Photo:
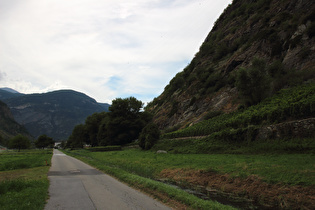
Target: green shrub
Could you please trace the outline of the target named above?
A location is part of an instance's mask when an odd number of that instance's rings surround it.
[[[221,41],[221,43],[220,44],[216,46],[215,51],[215,53],[213,58],[216,62],[217,61],[224,57],[229,53],[229,49],[226,43],[227,42]]]
[[[18,134],[18,135],[10,139],[9,144],[9,148],[16,149],[18,149],[20,151],[22,149],[29,149],[31,145],[31,144],[30,140],[26,137],[20,134]]]
[[[152,123],[150,123],[146,126],[145,126],[140,134],[139,139],[139,145],[142,149],[147,150],[149,149],[159,140],[160,136],[160,132],[156,124]]]
[[[270,82],[268,77],[267,74],[266,65],[265,61],[258,59],[254,59],[252,63],[252,66],[248,69],[243,69],[245,68],[240,69],[236,78],[236,84],[235,84],[239,91],[246,105],[253,105],[258,103],[262,100],[268,95],[270,86]]]
[[[204,120],[207,120],[213,118],[222,114],[224,113],[221,111],[210,111],[204,116]]]
[[[29,181],[23,180],[16,180],[0,182],[0,203],[1,209],[44,209],[45,204],[45,200],[47,200],[47,194],[46,194],[49,184],[48,179],[44,180],[33,180]]]
[[[178,102],[177,101],[173,101],[172,106],[172,108],[169,114],[167,115],[170,117],[172,117],[178,110]]]
[[[121,146],[107,146],[103,147],[94,147],[88,148],[86,149],[92,152],[96,152],[111,151],[118,151],[122,149]]]

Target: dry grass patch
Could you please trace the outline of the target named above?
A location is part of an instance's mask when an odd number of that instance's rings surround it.
[[[268,207],[298,209],[312,209],[315,205],[315,186],[302,186],[298,185],[292,186],[279,183],[275,184],[265,183],[258,175],[251,175],[247,177],[233,177],[227,174],[221,174],[214,171],[210,171],[186,169],[165,169],[160,174],[161,178],[170,180],[179,184],[201,187],[209,191],[213,190],[221,192],[227,196],[236,196],[252,200],[255,203]]]

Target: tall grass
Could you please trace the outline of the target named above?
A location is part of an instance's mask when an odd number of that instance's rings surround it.
[[[45,162],[49,165],[52,157],[52,150],[24,150],[26,151],[19,152],[9,151],[0,153],[0,209],[10,210],[21,209],[43,209],[45,205],[45,202],[48,196],[48,192],[49,182],[47,178],[47,173],[49,169]]]
[[[49,161],[47,162],[48,164],[50,160],[52,155],[52,151],[50,150],[25,150],[21,152],[8,151],[10,152],[8,152],[0,153],[0,171],[5,171],[19,169],[32,168],[46,165],[46,161]]]
[[[10,210],[11,209],[21,209],[26,210],[43,209],[45,205],[45,201],[47,198],[47,190],[49,186],[48,180],[22,180],[18,179],[15,180],[0,182],[0,209]]]
[[[156,177],[156,172],[162,169],[159,167],[154,167],[155,163],[159,162],[157,157],[152,157],[152,152],[143,152],[139,150],[130,150],[115,152],[91,152],[84,150],[78,150],[76,151],[67,151],[67,153],[80,159],[88,163],[130,185],[149,193],[164,202],[168,202],[170,199],[178,201],[188,206],[193,209],[234,209],[233,207],[221,204],[215,201],[207,201],[199,198],[186,192],[163,183],[143,177]],[[163,160],[159,163],[162,164]],[[155,169],[159,168],[159,170]]]
[[[228,174],[231,178],[236,177],[243,179],[253,175],[261,180],[271,184],[289,185],[310,186],[315,186],[315,161],[314,154],[278,154],[274,153],[254,154],[161,154],[157,154],[152,151],[144,151],[137,149],[127,149],[127,150],[107,152],[91,152],[84,150],[71,151],[71,154],[84,161],[130,185],[146,192],[165,202],[170,203],[170,200],[174,200],[186,205],[192,209],[229,209],[233,207],[223,205],[214,201],[206,201],[189,194],[188,193],[159,182],[155,181],[164,169],[185,169],[215,173],[224,175]]]
[[[260,177],[264,180],[270,183],[284,183],[294,185],[300,184],[305,185],[315,185],[315,177],[312,171],[315,171],[315,161],[314,154],[259,154],[255,155],[251,154],[157,154],[151,151],[144,151],[134,149],[115,152],[98,152],[92,153],[82,150],[76,152],[79,158],[85,157],[84,160],[98,167],[107,167],[120,169],[133,174],[154,179],[158,177],[160,172],[164,169],[185,168],[199,170],[213,170],[223,174],[227,173],[233,176],[246,177],[250,175],[256,175]]]

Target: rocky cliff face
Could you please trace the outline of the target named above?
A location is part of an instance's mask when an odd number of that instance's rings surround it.
[[[184,127],[202,120],[208,115],[214,112],[230,112],[236,110],[242,102],[239,96],[239,91],[235,84],[236,75],[241,68],[249,68],[256,57],[265,62],[267,74],[270,80],[271,89],[269,95],[273,94],[284,87],[300,84],[304,82],[314,82],[315,76],[315,2],[311,0],[285,0],[281,1],[273,0],[234,0],[232,4],[228,6],[217,21],[196,55],[189,65],[181,72],[176,75],[165,88],[163,93],[145,108],[155,114],[154,120],[162,129],[174,127]]]
[[[43,94],[32,94],[6,99],[4,100],[9,106],[16,121],[25,126],[28,131],[36,138],[40,135],[45,134],[57,140],[67,139],[76,125],[83,123],[88,116],[96,112],[108,111],[108,105],[106,109],[105,104],[99,104],[93,99],[84,94],[70,90],[62,90],[60,91],[56,91]]]
[[[291,121],[262,127],[261,127],[258,132],[256,139],[260,140],[277,139],[282,139],[287,137],[296,138],[307,138],[314,137],[315,135],[315,118],[309,118],[307,119]]]
[[[24,127],[19,124],[15,121],[11,112],[9,108],[6,104],[1,101],[0,102],[0,141],[1,139],[1,138],[5,141],[6,141],[12,137],[17,136],[15,135],[20,134],[30,137],[28,133]],[[1,144],[3,142],[0,142],[0,143]]]

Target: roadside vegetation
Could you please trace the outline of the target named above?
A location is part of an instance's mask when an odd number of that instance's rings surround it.
[[[256,131],[260,126],[274,124],[292,119],[301,119],[313,116],[315,116],[315,83],[311,83],[295,87],[281,90],[278,94],[266,99],[258,104],[247,108],[241,107],[238,111],[227,114],[221,114],[197,124],[180,130],[164,134],[162,137],[166,139],[171,138],[186,137],[212,135],[212,139],[228,139],[240,142],[246,140],[254,140]]]
[[[184,209],[187,207],[191,209],[234,209],[230,206],[221,204],[215,201],[211,201],[203,200],[180,189],[168,185],[156,180],[158,177],[158,173],[172,160],[167,156],[159,156],[149,151],[145,152],[139,149],[128,149],[128,150],[105,152],[91,152],[87,150],[79,150],[65,151],[66,153],[75,157],[113,176],[135,188],[139,189],[149,194],[176,209]],[[176,159],[180,162],[180,157],[176,155]]]
[[[182,190],[177,189],[172,186],[164,185],[161,181],[172,183],[184,188],[194,188],[195,185],[211,188],[212,191],[229,193],[221,197],[226,205],[232,205],[230,201],[233,197],[237,196],[252,200],[253,203],[245,205],[246,208],[256,206],[265,206],[281,207],[280,196],[288,207],[296,207],[300,205],[311,206],[314,202],[308,194],[314,193],[315,180],[314,171],[315,159],[313,153],[301,154],[280,154],[268,153],[253,155],[244,150],[242,154],[158,154],[154,151],[145,151],[138,149],[125,149],[121,151],[101,152],[91,152],[87,150],[79,150],[65,151],[70,155],[74,156],[123,181],[154,196],[164,202],[174,206],[174,199],[181,205],[194,209],[221,209],[226,207],[220,205],[216,202],[203,200]],[[297,199],[282,192],[278,192],[277,189],[282,189],[287,192],[295,192],[296,197],[302,195],[303,199]],[[256,194],[251,191],[251,183],[255,183]],[[244,202],[241,204],[233,204],[237,207],[243,208]],[[239,183],[236,188],[235,182]],[[272,186],[276,186],[275,190]]]
[[[0,203],[1,209],[11,210],[16,209],[27,209],[31,210],[36,209],[44,209],[45,203],[48,197],[48,191],[49,183],[47,176],[52,155],[52,149],[47,150],[21,150],[20,152],[14,151],[6,151],[0,152]]]

